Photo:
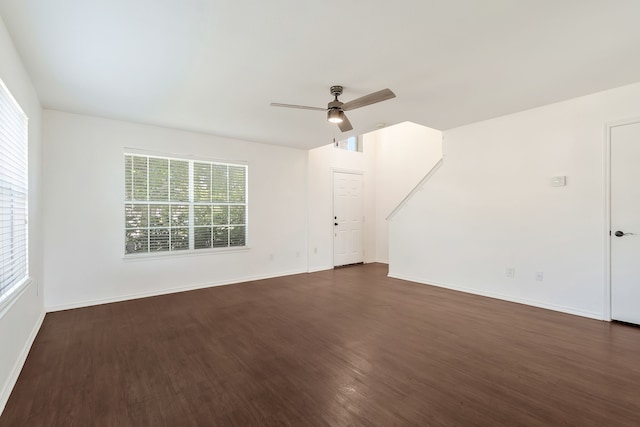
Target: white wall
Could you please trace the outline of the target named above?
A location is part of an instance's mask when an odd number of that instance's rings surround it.
[[[605,210],[605,123],[634,116],[640,116],[640,83],[450,130],[444,133],[444,165],[392,220],[390,242],[390,275],[417,281],[530,304],[595,318],[607,318],[605,267],[605,247],[608,237]],[[567,187],[551,187],[550,178],[559,175],[567,175]],[[507,267],[515,268],[515,278],[506,277]],[[535,272],[544,272],[544,281],[535,281]]]
[[[32,281],[20,295],[9,303],[0,303],[0,414],[4,407],[44,316],[42,291],[43,281],[43,257],[41,199],[41,107],[35,90],[17,54],[3,22],[0,18],[0,77],[29,118],[29,143],[28,147],[29,187],[29,268]]]
[[[45,110],[44,121],[45,261],[45,275],[47,282],[44,304],[51,310],[168,292],[175,290],[244,281],[259,278],[307,271],[306,207],[307,153],[304,151],[163,128]],[[249,165],[249,251],[184,256],[180,255],[132,261],[123,259],[124,220],[123,201],[125,147],[183,156],[195,155],[210,159],[247,161]]]
[[[388,224],[387,217],[414,188],[421,180],[442,157],[442,133],[443,132],[410,122],[406,122],[379,130],[370,134],[376,139],[375,164],[375,178],[376,262],[388,263],[389,255]]]
[[[364,177],[364,262],[388,262],[388,230],[386,218],[407,195],[442,156],[441,132],[408,121],[394,126],[368,133],[362,136],[363,152],[351,152],[336,148],[329,144],[309,151],[309,188],[309,272],[333,268],[333,190],[332,175],[335,170],[362,173]]]

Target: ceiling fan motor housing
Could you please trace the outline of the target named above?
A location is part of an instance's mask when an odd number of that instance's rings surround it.
[[[338,85],[334,86],[331,86],[330,90],[331,94],[336,98],[333,101],[329,102],[327,108],[329,111],[332,110],[337,110],[342,111],[341,106],[344,104],[338,100],[338,96],[342,94],[343,92],[343,87]]]
[[[341,95],[343,92],[343,86],[337,85],[330,87],[330,93],[334,96],[336,97]]]

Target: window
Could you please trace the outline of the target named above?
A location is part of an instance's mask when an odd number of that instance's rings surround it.
[[[169,252],[246,246],[247,234],[247,165],[242,165],[129,154],[125,154],[125,254]]]
[[[28,196],[27,149],[28,119],[18,104],[0,80],[0,299],[14,289],[26,282],[28,278],[28,253],[27,200]]]
[[[335,142],[335,146],[338,148],[354,152],[363,152],[361,137],[359,136],[351,136],[349,138]]]

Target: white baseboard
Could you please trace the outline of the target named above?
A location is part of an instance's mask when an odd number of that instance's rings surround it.
[[[430,281],[413,277],[390,273],[388,277],[409,281],[421,284],[434,286],[481,296],[507,301],[536,307],[565,313],[598,320],[607,320],[602,313],[591,312],[569,307],[532,300],[491,292],[483,291],[466,287]]]
[[[330,270],[334,268],[333,266],[323,266],[321,267],[316,267],[308,269],[307,273],[313,273],[323,271]]]
[[[40,314],[32,330],[27,339],[27,340],[16,361],[7,380],[0,391],[0,417],[8,401],[12,391],[18,379],[20,373],[25,363],[30,350],[45,317],[45,311],[43,310]]]
[[[326,266],[310,268],[307,272],[309,273],[313,273],[322,271],[331,270],[335,268],[333,265],[329,265],[331,266]],[[379,260],[365,260],[362,264],[380,263],[384,264],[388,264],[388,262]]]
[[[207,288],[261,280],[298,274],[303,274],[307,272],[306,270],[293,270],[295,271],[282,272],[274,274],[251,276],[224,281],[167,288],[159,290],[122,295],[92,300],[79,301],[67,304],[47,306],[45,308],[47,312],[52,312],[98,305],[149,297],[169,294]]]

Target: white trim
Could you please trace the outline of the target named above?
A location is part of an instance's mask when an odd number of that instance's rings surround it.
[[[545,303],[533,300],[505,295],[492,292],[488,292],[456,285],[447,284],[415,278],[408,276],[392,274],[390,273],[388,277],[414,282],[420,284],[438,287],[496,299],[512,302],[569,314],[599,320],[606,320],[602,313],[591,312],[554,304]]]
[[[31,332],[28,337],[26,342],[15,363],[5,383],[0,391],[0,417],[4,409],[14,388],[34,341],[39,331],[45,317],[45,311],[42,311],[39,316]]]
[[[16,286],[15,285],[10,288],[0,295],[0,319],[2,319],[6,313],[10,310],[14,303],[23,295],[26,290],[33,282],[31,278],[27,277],[24,281]]]
[[[247,252],[252,249],[249,247],[244,246],[242,247],[227,247],[217,248],[195,249],[172,251],[166,251],[147,253],[142,253],[123,255],[122,260],[126,262],[133,262],[153,260],[170,258],[170,259],[196,256],[213,255]]]
[[[364,176],[364,171],[344,168],[337,168],[334,167],[330,168],[332,175],[333,178],[333,173],[337,172],[351,174],[360,175]],[[333,187],[333,183],[332,181],[332,185]]]
[[[187,153],[167,152],[128,147],[123,147],[123,155],[127,154],[161,158],[174,159],[178,156],[177,160],[202,161],[220,164],[226,164],[235,163],[244,166],[248,166],[249,162],[246,160],[233,160],[196,155]]]
[[[636,123],[640,123],[640,117],[632,117],[630,118],[607,122],[605,123],[604,172],[605,170],[604,188],[605,230],[604,228],[605,243],[604,245],[605,255],[603,297],[603,311],[605,320],[612,320],[611,314],[612,310],[611,305],[611,294],[612,290],[611,273],[611,221],[611,132],[612,128]]]
[[[611,202],[610,198],[611,174],[611,129],[613,126],[609,124],[605,124],[604,164],[604,186],[603,190],[604,204],[604,228],[603,232],[604,236],[604,249],[605,253],[604,260],[604,267],[603,306],[604,319],[611,320],[611,241],[610,237],[611,231]]]
[[[10,184],[24,187],[24,196],[17,199],[24,203],[24,214],[16,214],[17,218],[25,222],[19,226],[20,234],[24,234],[24,243],[17,244],[10,238],[9,251],[13,254],[14,249],[24,247],[24,259],[10,263],[13,267],[24,266],[24,272],[19,282],[9,285],[0,283],[0,317],[12,304],[16,298],[15,293],[22,293],[30,283],[30,250],[29,245],[31,213],[29,207],[30,184],[29,155],[29,119],[17,100],[5,84],[0,77],[0,92],[4,98],[5,94],[10,105],[3,104],[3,115],[11,120],[15,112],[21,122],[19,129],[9,125],[2,130],[10,131],[11,138],[9,142],[8,157],[12,166],[10,170],[19,165],[17,173],[14,171],[8,175],[4,174]],[[24,176],[20,176],[23,171]],[[20,241],[20,235],[17,240]],[[10,194],[14,192],[10,190]]]
[[[441,158],[427,173],[420,181],[408,194],[393,210],[386,218],[387,221],[391,221],[398,211],[400,211],[416,193],[422,189],[424,185],[437,171],[441,166],[443,164],[444,158]]]
[[[324,266],[320,267],[317,267],[311,268],[307,270],[307,273],[313,273],[323,271],[331,270],[335,267],[331,266]]]
[[[0,77],[0,90],[4,90],[8,96],[8,97],[13,103],[15,108],[20,112],[24,119],[24,120],[28,122],[28,117],[22,108],[19,103],[5,84],[3,80]]]
[[[65,310],[92,306],[124,301],[155,296],[165,295],[199,289],[236,284],[286,276],[307,273],[306,269],[301,269],[292,271],[263,275],[251,276],[221,281],[182,286],[178,286],[164,289],[137,293],[91,300],[80,301],[74,303],[45,307],[46,312],[53,312]]]

